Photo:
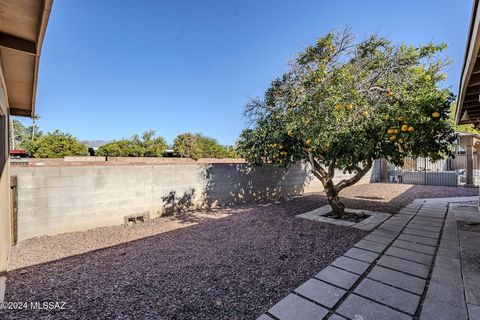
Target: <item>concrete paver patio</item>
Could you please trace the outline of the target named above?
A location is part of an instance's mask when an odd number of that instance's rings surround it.
[[[370,320],[417,319],[424,320],[453,319],[480,319],[480,215],[477,209],[477,197],[465,197],[463,198],[425,199],[415,200],[396,215],[386,221],[331,264],[293,291],[259,318],[263,320],[274,319],[286,320],[291,319],[361,319]]]

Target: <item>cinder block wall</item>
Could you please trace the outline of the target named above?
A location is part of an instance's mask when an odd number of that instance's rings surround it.
[[[267,165],[251,170],[245,164],[235,163],[215,163],[211,164],[101,166],[21,167],[12,167],[12,175],[17,175],[18,187],[18,239],[22,240],[36,236],[83,230],[103,226],[122,224],[126,215],[148,212],[151,218],[167,213],[203,207],[233,204],[283,196],[299,195],[305,192],[316,192],[324,190],[319,181],[312,178],[301,164],[297,165],[286,171]],[[371,175],[367,174],[361,183],[370,182]],[[347,177],[339,173],[336,180]]]

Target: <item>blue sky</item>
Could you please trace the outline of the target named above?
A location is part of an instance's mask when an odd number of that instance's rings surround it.
[[[242,112],[248,97],[261,96],[272,80],[286,70],[288,60],[318,37],[335,28],[350,26],[360,39],[375,31],[396,41],[417,44],[431,41],[449,43],[448,55],[455,60],[448,71],[446,84],[457,91],[468,29],[471,7],[470,0],[416,0],[388,1],[384,0],[286,1],[270,0],[204,1],[164,0],[160,1],[106,0],[55,1],[51,15],[42,53],[36,109],[41,118],[39,125],[44,132],[58,129],[71,133],[80,139],[118,139],[153,128],[171,143],[176,135],[183,132],[199,132],[217,138],[222,144],[233,144],[245,125]],[[31,124],[27,118],[24,123]]]

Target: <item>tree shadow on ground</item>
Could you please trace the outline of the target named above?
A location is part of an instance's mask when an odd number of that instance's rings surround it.
[[[205,165],[202,176],[204,184],[197,189],[191,188],[185,191],[172,190],[166,195],[162,197],[162,216],[175,216],[186,222],[197,221],[194,217],[188,213],[199,209],[211,210],[216,207],[222,207],[241,204],[277,200],[301,195],[312,178],[308,173],[305,165],[299,163],[287,170],[270,165],[266,165],[254,168],[246,164],[223,163]]]

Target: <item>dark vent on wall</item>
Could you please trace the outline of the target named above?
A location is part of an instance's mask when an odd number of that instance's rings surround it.
[[[135,214],[126,216],[124,218],[124,223],[128,225],[129,224],[134,224],[147,221],[148,219],[149,221],[149,214],[148,212],[144,212],[144,213]]]

